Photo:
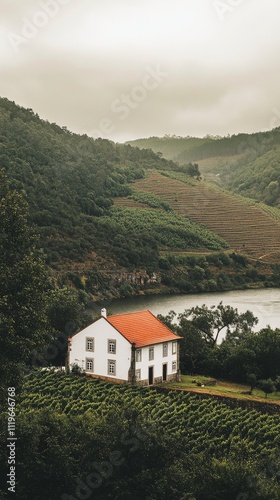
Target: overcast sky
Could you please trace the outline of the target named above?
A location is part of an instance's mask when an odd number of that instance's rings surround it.
[[[103,137],[119,142],[140,137],[161,136],[168,134],[202,136],[209,134],[219,135],[266,130],[280,125],[280,0],[0,0],[0,34],[1,38],[0,67],[0,94],[27,108],[31,108],[43,118],[79,133]]]

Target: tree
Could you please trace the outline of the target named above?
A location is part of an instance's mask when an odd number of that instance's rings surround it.
[[[187,321],[183,318],[181,318],[176,333],[183,338],[180,343],[180,365],[182,373],[188,373],[195,374],[200,372],[201,365],[205,365],[205,360],[208,359],[210,346],[203,338],[198,330]]]
[[[269,326],[263,329],[262,329],[254,335],[251,341],[251,347],[255,352],[260,374],[259,378],[266,379],[272,378],[273,379],[279,375],[280,375],[280,329],[271,329]]]
[[[31,354],[34,349],[40,350],[48,341],[46,312],[46,292],[49,286],[49,282],[42,256],[36,246],[36,239],[28,219],[28,206],[22,195],[10,188],[3,171],[0,170],[0,279],[1,283],[0,294],[0,375],[2,396],[7,387],[16,387],[20,385],[22,369],[29,363]]]
[[[197,306],[190,309],[186,309],[183,313],[178,316],[180,321],[183,319],[196,328],[207,342],[214,347],[217,343],[222,330],[226,329],[227,336],[231,336],[232,340],[238,338],[245,333],[250,333],[252,328],[258,321],[251,312],[247,311],[248,312],[239,315],[238,310],[228,305],[224,306],[221,301],[218,306],[211,306],[210,308],[205,305],[201,306]]]
[[[279,392],[280,392],[280,376],[278,376],[275,381],[274,383],[276,391]]]
[[[250,386],[250,393],[252,393],[252,392],[257,385],[257,376],[253,373],[251,373],[247,375],[247,381]]]
[[[271,181],[265,189],[264,192],[264,199],[267,204],[271,204],[273,205],[276,201],[279,195],[279,184],[277,180],[273,181]]]
[[[199,170],[199,166],[197,163],[191,164],[193,163],[189,163],[185,168],[186,173],[192,177],[197,178],[195,179],[200,180],[201,178],[201,174]]]
[[[160,314],[156,317],[183,339],[180,342],[180,368],[183,373],[189,373],[194,374],[199,372],[198,366],[202,356],[202,354],[206,347],[205,342],[199,334],[194,328],[190,328],[188,323],[182,318],[178,324],[173,322],[176,318],[176,313],[172,310],[165,316]]]
[[[266,399],[267,397],[267,395],[272,393],[275,392],[275,387],[272,379],[270,378],[268,379],[264,379],[259,381],[258,384],[259,388],[265,393]]]
[[[92,322],[92,318],[85,313],[85,309],[79,298],[79,293],[75,290],[64,287],[64,288],[53,290],[49,293],[48,298],[47,315],[50,326],[53,330],[53,343],[49,352],[47,349],[44,353],[44,360],[57,366],[65,363],[68,343],[68,337],[75,333],[79,330],[87,326]]]
[[[224,341],[220,347],[220,350],[223,350],[223,354],[225,351],[225,347],[227,347],[227,356],[224,360],[226,375],[229,379],[237,382],[246,383],[248,373],[254,373],[259,379],[260,375],[260,372],[256,354],[250,343],[246,341],[239,345],[231,347]]]
[[[159,315],[159,319],[165,323],[170,328],[183,338],[180,344],[180,364],[183,372],[195,373],[204,372],[218,376],[231,370],[230,364],[228,364],[235,347],[239,347],[242,337],[247,338],[251,333],[252,326],[258,321],[251,312],[239,314],[237,309],[230,306],[224,306],[221,301],[218,306],[207,307],[206,305],[191,308],[178,315],[178,322],[173,323],[176,316],[175,311],[170,311],[166,317]],[[217,345],[220,333],[224,329],[226,329],[227,335],[231,335],[230,339],[222,342],[222,349]],[[244,372],[244,377],[248,372],[248,368],[251,364],[245,363]],[[221,353],[225,354],[226,356],[219,355]]]

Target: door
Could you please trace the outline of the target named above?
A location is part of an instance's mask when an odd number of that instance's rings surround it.
[[[149,385],[153,385],[154,379],[154,367],[152,366],[153,367],[149,367]]]
[[[163,364],[163,368],[162,381],[165,382],[167,381],[167,364]]]

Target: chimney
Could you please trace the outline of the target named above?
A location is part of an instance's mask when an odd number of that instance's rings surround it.
[[[101,311],[101,316],[104,316],[102,317],[107,318],[107,313],[106,308],[102,308]]]

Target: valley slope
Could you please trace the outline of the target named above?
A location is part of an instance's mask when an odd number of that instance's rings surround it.
[[[74,134],[66,128],[43,120],[30,109],[25,109],[6,99],[0,97],[0,166],[9,180],[11,189],[19,191],[28,202],[30,211],[30,223],[35,227],[52,281],[56,287],[68,286],[77,288],[83,297],[97,299],[129,296],[134,294],[176,291],[193,292],[220,290],[251,286],[279,286],[280,273],[265,262],[278,263],[279,231],[278,212],[266,213],[263,208],[238,197],[233,197],[218,187],[211,186],[204,181],[197,181],[181,172],[180,164],[150,150]],[[189,139],[189,150],[202,150],[205,156],[219,141],[208,138],[203,140]],[[236,154],[236,145],[229,150],[226,143],[219,153]],[[256,258],[261,266],[256,269]],[[201,255],[207,256],[207,260],[200,259]],[[180,139],[174,139],[175,146]]]
[[[181,165],[191,162],[197,162],[202,173],[205,178],[229,190],[276,207],[280,207],[280,127],[269,131],[250,134],[243,133],[226,137],[208,136],[202,138],[167,136],[160,138],[155,137],[128,142],[132,147],[147,148],[164,157],[172,160]]]
[[[151,171],[146,178],[136,181],[134,185],[139,190],[157,194],[177,212],[182,216],[188,216],[194,221],[204,226],[225,240],[228,244],[230,249],[256,259],[269,262],[278,262],[280,257],[280,220],[274,219],[262,206],[240,197],[234,196],[218,187],[202,181],[190,181],[188,177],[181,174],[171,174],[171,178],[165,173]],[[131,201],[124,199],[116,199],[115,204],[131,205]]]

